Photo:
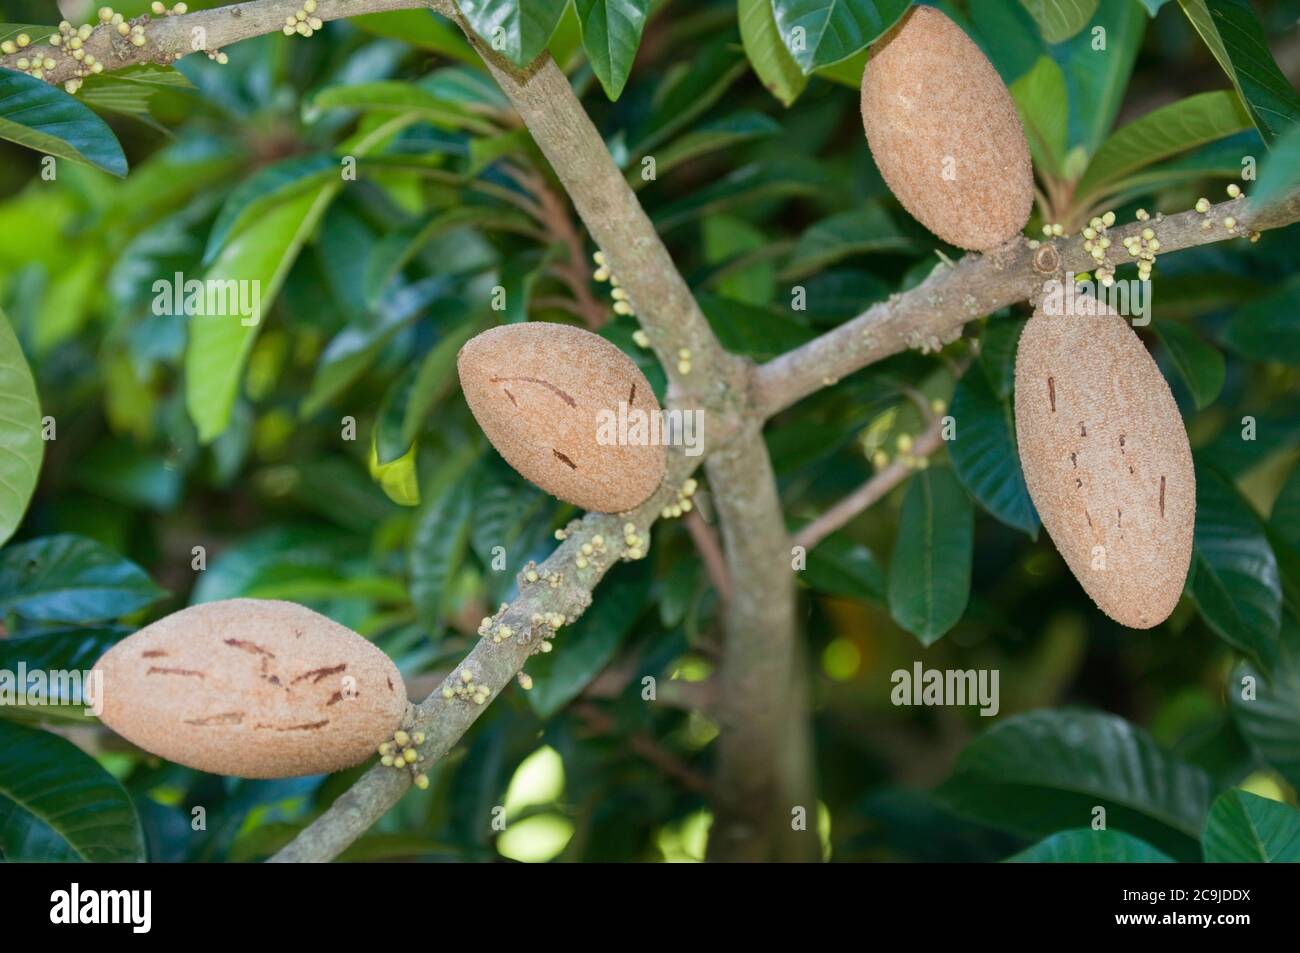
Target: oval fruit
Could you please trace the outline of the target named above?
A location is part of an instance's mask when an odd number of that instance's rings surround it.
[[[885,181],[904,207],[920,222],[946,242],[968,249],[986,250],[1003,244],[1021,231],[1028,220],[1034,196],[1034,180],[1027,142],[1014,102],[994,67],[962,29],[933,7],[916,6],[873,47],[862,79],[861,110],[870,150]]]
[[[664,442],[659,434],[660,406],[647,380],[630,358],[610,342],[589,331],[558,324],[536,322],[495,327],[474,337],[462,348],[458,360],[459,377],[470,409],[495,448],[518,472],[554,496],[599,513],[630,510],[646,500],[662,482],[666,466]]]
[[[357,633],[303,606],[281,601],[235,599],[190,606],[145,627],[111,648],[94,667],[102,676],[103,722],[134,744],[165,759],[203,771],[247,778],[281,778],[335,771],[362,762],[400,726],[408,706],[403,680],[390,658]]]
[[[1128,627],[1148,628],[1164,620],[1180,599],[1190,564],[1195,513],[1195,480],[1192,457],[1182,418],[1163,375],[1127,322],[1090,296],[1076,296],[1073,313],[1050,315],[1037,310],[1022,332],[1016,358],[1015,415],[1020,458],[1030,495],[1053,542],[1087,593],[1108,616]]]

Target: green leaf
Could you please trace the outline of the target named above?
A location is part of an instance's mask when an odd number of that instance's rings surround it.
[[[456,362],[460,349],[482,327],[477,321],[469,321],[445,335],[425,356],[419,365],[406,404],[401,426],[401,440],[407,445],[413,443],[427,422],[429,416],[447,394],[457,387]]]
[[[853,56],[883,34],[901,18],[911,4],[911,0],[772,0],[777,28],[784,45],[805,75],[812,73],[815,69],[833,64]]]
[[[1262,862],[1267,863],[1300,863],[1300,812],[1289,805],[1261,797],[1242,790],[1231,790],[1219,796],[1212,805],[1203,836],[1205,862],[1216,863]]]
[[[1300,121],[1300,99],[1270,53],[1263,29],[1246,0],[1179,0],[1183,11],[1232,82],[1265,142],[1270,148],[1293,126]]]
[[[756,112],[742,111],[703,124],[678,138],[658,152],[656,156],[656,172],[660,175],[686,162],[711,152],[732,148],[743,143],[774,135],[781,131],[780,124],[770,117]]]
[[[420,497],[417,470],[417,449],[415,444],[411,444],[402,454],[387,462],[380,462],[377,455],[379,434],[377,430],[372,445],[370,460],[370,473],[389,499],[400,506],[413,507],[419,505]]]
[[[1226,377],[1226,366],[1223,354],[1207,343],[1191,328],[1178,322],[1164,321],[1156,324],[1154,330],[1167,351],[1180,377],[1187,386],[1198,410],[1212,404],[1221,391]]]
[[[1026,486],[1020,464],[1015,435],[1014,414],[1010,397],[997,397],[983,373],[965,374],[958,383],[953,396],[950,412],[956,423],[955,438],[947,443],[954,471],[964,486],[985,509],[1005,524],[1037,538],[1039,520]]]
[[[1188,589],[1203,619],[1225,641],[1251,656],[1257,663],[1270,670],[1277,657],[1282,596],[1277,562],[1259,519],[1230,482],[1215,471],[1198,463],[1196,470],[1197,507],[1192,558]]]
[[[1223,339],[1228,346],[1244,357],[1264,362],[1277,361],[1292,365],[1300,365],[1300,278],[1293,278],[1272,294],[1255,300],[1238,310],[1228,322]]]
[[[89,108],[61,89],[23,73],[0,67],[0,138],[61,158],[99,168],[121,178],[127,174],[127,162],[116,137],[106,123]]]
[[[869,548],[837,532],[825,538],[808,552],[806,567],[799,577],[811,588],[820,592],[866,601],[883,601],[885,591],[884,572],[878,560]]]
[[[777,27],[771,0],[739,0],[738,14],[743,47],[756,74],[765,87],[787,107],[793,104],[807,84],[807,78],[784,45]]]
[[[1076,34],[1089,22],[1096,11],[1099,0],[1020,0],[1021,4],[1033,17],[1040,27],[1045,41],[1052,44],[1063,42]]]
[[[788,311],[780,311],[751,305],[714,295],[704,294],[698,296],[700,305],[723,346],[731,351],[761,360],[771,358],[811,340],[814,336],[812,330],[794,321]]]
[[[870,204],[855,210],[838,213],[815,224],[802,234],[783,273],[783,277],[796,278],[816,272],[844,258],[858,254],[912,251],[916,246],[912,240],[901,232],[889,215],[880,205]]]
[[[476,51],[466,42],[460,31],[430,11],[414,9],[362,15],[349,18],[348,24],[372,34],[398,40],[416,47],[433,51],[482,69],[482,62]]]
[[[609,664],[640,614],[649,591],[649,575],[638,566],[618,569],[605,580],[593,605],[572,627],[561,629],[554,640],[555,651],[535,656],[527,666],[535,687],[525,695],[534,710],[541,719],[550,719],[571,701]]]
[[[202,261],[204,265],[210,265],[231,236],[258,219],[277,202],[308,188],[323,185],[331,175],[339,175],[340,167],[338,158],[327,155],[315,155],[307,157],[294,157],[262,168],[231,191],[227,197],[211,229]]]
[[[1158,161],[1249,128],[1251,123],[1237,96],[1230,91],[1213,91],[1194,95],[1154,110],[1121,128],[1108,138],[1093,158],[1075,190],[1082,197],[1091,196],[1131,174]]]
[[[40,671],[89,671],[106,651],[130,633],[129,629],[117,625],[91,628],[57,629],[30,635],[21,635],[0,640],[0,670],[15,672],[20,664],[24,664],[29,672]]]
[[[439,469],[436,483],[426,495],[426,501],[416,518],[408,555],[411,597],[421,624],[433,632],[441,632],[449,584],[460,568],[468,548],[473,509],[475,463],[479,456],[477,450],[461,450]]]
[[[462,129],[489,136],[498,132],[496,126],[466,106],[441,97],[418,85],[397,81],[376,81],[362,84],[325,87],[312,98],[307,109],[308,113],[333,109],[352,109],[412,115],[441,129]]]
[[[952,775],[937,791],[938,798],[958,814],[1025,837],[1043,837],[1091,818],[1094,807],[1105,807],[1108,829],[1128,832],[1178,860],[1195,860],[1199,855],[1199,835],[1212,798],[1212,781],[1207,774],[1164,751],[1141,729],[1113,715],[1077,710],[1039,710],[1004,719],[975,739],[959,755]]]
[[[42,460],[44,443],[41,437],[41,417],[38,397],[33,379],[20,345],[4,313],[0,310],[0,408],[4,408],[0,415],[0,546],[11,537],[20,523],[36,487]]]
[[[1249,203],[1252,209],[1261,209],[1280,199],[1300,185],[1300,123],[1285,133],[1274,145],[1272,149],[1262,162],[1257,182],[1250,195]]]
[[[251,282],[237,287],[248,288],[251,302],[252,289],[258,289],[258,320],[237,315],[192,314],[189,321],[190,334],[185,358],[186,404],[203,443],[212,443],[228,426],[246,362],[259,329],[301,247],[316,226],[339,187],[336,183],[291,198],[268,212],[226,244],[205,275],[205,282]]]
[[[1140,5],[1129,0],[1101,4],[1086,30],[1051,52],[1064,71],[1070,106],[1070,126],[1069,149],[1081,146],[1087,155],[1095,154],[1111,129],[1128,87],[1128,83],[1147,24],[1147,19]],[[1105,49],[1094,49],[1092,45],[1104,35]],[[1093,35],[1099,26],[1104,32]]]
[[[93,540],[69,533],[38,538],[0,550],[0,611],[11,611],[28,619],[73,623],[115,618],[134,612],[158,600],[166,593],[154,584],[144,570]]]
[[[995,394],[1000,398],[1010,397],[1014,390],[1014,373],[1016,353],[1019,338],[1027,319],[1017,318],[990,318],[980,336],[980,360],[981,366]]]
[[[1278,772],[1294,787],[1300,787],[1300,624],[1287,614],[1282,621],[1281,651],[1273,670],[1266,675],[1244,661],[1230,674],[1226,693],[1232,716],[1241,734],[1261,761]],[[1253,697],[1243,697],[1247,677],[1253,680]]]
[[[77,94],[80,101],[102,112],[110,112],[142,119],[150,115],[150,104],[157,95],[167,90],[178,91],[194,90],[193,85],[186,76],[174,68],[150,64],[139,64],[119,70],[87,76]]]
[[[475,31],[494,50],[502,53],[518,66],[527,66],[545,49],[569,0],[459,0],[459,9]]]
[[[949,467],[932,466],[917,473],[911,480],[904,498],[898,534],[889,567],[888,598],[891,615],[900,626],[917,636],[924,645],[931,645],[959,621],[969,600],[973,537],[973,512],[971,501]]]
[[[1300,551],[1300,465],[1290,475],[1274,501],[1269,521],[1271,529],[1286,543]]]
[[[775,266],[764,253],[769,245],[767,232],[738,217],[718,215],[707,217],[702,224],[703,251],[709,266],[735,265],[717,277],[716,286],[722,297],[760,307],[766,307],[772,303],[776,290]],[[752,256],[752,261],[741,265]]]
[[[1011,863],[1173,863],[1173,859],[1139,838],[1118,830],[1078,828],[1054,834],[1006,860]]]
[[[0,852],[8,862],[36,862],[80,859],[89,862],[140,862],[145,860],[144,838],[133,803],[121,785],[92,758],[67,740],[50,733],[0,720],[0,748],[6,755],[0,762]]]
[[[575,0],[575,8],[578,15],[583,45],[592,68],[610,100],[616,100],[620,97],[632,67],[648,16],[651,0]]]
[[[1067,145],[1069,108],[1064,74],[1059,66],[1047,56],[1041,56],[1031,70],[1011,84],[1010,90],[1026,132],[1033,159],[1039,168],[1057,178],[1062,175]]]
[[[766,199],[814,195],[833,186],[834,180],[817,162],[804,159],[789,159],[753,163],[743,166],[697,191],[656,210],[654,221],[662,233],[705,214],[714,213],[740,205],[749,205]]]

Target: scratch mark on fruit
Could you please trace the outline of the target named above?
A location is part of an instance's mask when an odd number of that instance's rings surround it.
[[[279,732],[318,730],[329,724],[329,719],[320,721],[286,726],[278,726],[267,723],[259,723],[254,727],[259,730],[265,730],[269,729]]]
[[[168,668],[155,666],[151,666],[146,673],[148,675],[156,674],[189,676],[193,677],[197,677],[201,679],[205,677],[205,673],[199,671],[180,668]]]
[[[1085,518],[1087,522],[1089,527],[1092,528],[1093,526],[1090,516],[1089,512],[1085,509]]]
[[[1117,528],[1122,528],[1122,510],[1117,510]]]
[[[636,392],[636,384],[634,381],[631,386],[631,389],[628,401],[628,406],[631,407],[634,403]]]
[[[509,378],[493,377],[489,379],[492,383],[525,382],[537,384],[550,390],[571,407],[577,407],[576,400],[562,389],[544,379],[529,377],[513,377]]]
[[[275,658],[274,653],[254,643],[247,641],[232,638],[224,640],[225,644],[242,651],[263,656],[270,658]]]
[[[142,653],[142,658],[153,658],[166,657],[167,653],[162,650],[149,650]]]
[[[1122,455],[1126,454],[1125,453],[1125,435],[1122,433],[1119,437],[1119,445]]]
[[[1055,413],[1056,407],[1055,394],[1054,377],[1049,376],[1047,379],[1048,392],[1051,411]]]
[[[1070,457],[1073,468],[1077,468],[1077,452],[1071,452]]]
[[[346,670],[346,662],[336,666],[319,668],[305,672],[294,678],[290,684],[296,684],[301,681],[311,678],[314,684],[318,683],[323,679],[331,675],[337,674]]]
[[[1165,502],[1166,478],[1163,474],[1160,479],[1159,502],[1159,511],[1162,518],[1165,516]]]
[[[517,408],[518,404],[517,400],[509,389],[503,387],[502,389],[513,405]]]
[[[340,691],[336,691],[325,704],[325,708],[331,706],[343,700],[343,696]]]
[[[244,712],[240,711],[222,713],[193,719],[186,719],[184,723],[195,726],[204,727],[218,725],[241,724],[244,717]]]
[[[576,464],[567,456],[558,450],[553,448],[553,454],[562,462],[572,469],[576,470],[577,468]]]
[[[1081,420],[1080,425],[1080,434],[1082,437],[1086,437],[1087,433],[1085,424]]]

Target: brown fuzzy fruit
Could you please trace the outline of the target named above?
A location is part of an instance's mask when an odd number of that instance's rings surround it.
[[[111,648],[94,667],[102,674],[103,722],[134,744],[165,759],[210,773],[250,778],[282,778],[335,771],[362,762],[400,725],[408,705],[402,678],[390,658],[357,633],[305,607],[282,601],[235,599],[191,606],[147,626]]]
[[[933,7],[916,6],[873,47],[862,79],[861,108],[865,131],[876,164],[892,192],[915,218],[946,242],[968,249],[985,250],[1003,244],[1025,228],[1034,198],[1034,180],[1027,142],[1012,98],[993,66],[959,26]]]
[[[1043,523],[1064,560],[1090,596],[1109,617],[1131,628],[1149,628],[1165,620],[1179,600],[1189,568],[1195,515],[1195,480],[1192,457],[1184,424],[1167,383],[1141,341],[1124,320],[1091,297],[1078,296],[1072,314],[1050,315],[1037,310],[1020,337],[1016,359],[1015,412],[1019,453],[1027,486]]]
[[[650,446],[632,430],[636,419],[659,420],[660,407],[649,383],[630,358],[607,340],[586,330],[553,323],[535,322],[500,326],[477,335],[462,348],[458,361],[459,378],[470,409],[495,448],[518,472],[553,495],[584,508],[600,512],[628,511],[645,501],[661,483],[666,467],[666,454],[662,441]],[[617,440],[618,418],[626,413],[628,440]]]

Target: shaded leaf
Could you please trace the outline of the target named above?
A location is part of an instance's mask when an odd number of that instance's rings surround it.
[[[1300,365],[1300,279],[1292,279],[1268,296],[1257,299],[1239,309],[1230,319],[1224,332],[1224,342],[1241,356],[1260,361],[1279,361],[1293,365]]]
[[[1015,433],[1014,414],[1010,397],[997,397],[984,374],[965,374],[958,383],[952,401],[950,412],[956,423],[955,438],[947,443],[954,470],[962,483],[982,506],[999,520],[1036,538],[1040,522],[1026,486],[1020,463]]]
[[[1266,675],[1244,661],[1231,673],[1226,690],[1227,699],[1236,725],[1254,753],[1267,765],[1275,770],[1293,786],[1300,787],[1300,624],[1288,615],[1282,621],[1282,646],[1278,661],[1271,672]],[[1254,697],[1243,697],[1246,678],[1253,679]]]
[[[127,162],[115,135],[105,122],[90,109],[62,89],[23,73],[0,67],[0,137],[26,147],[75,162],[91,165],[117,176],[126,176]]]
[[[783,272],[784,277],[800,277],[820,270],[851,255],[881,252],[908,252],[916,247],[913,241],[901,232],[887,212],[880,205],[872,204],[855,210],[836,214],[813,225],[800,238]]]
[[[1300,122],[1277,140],[1268,155],[1264,157],[1256,184],[1250,195],[1251,208],[1262,208],[1280,199],[1300,185]]]
[[[433,632],[441,631],[449,583],[459,570],[468,548],[473,497],[473,465],[479,457],[477,451],[461,451],[438,470],[437,484],[426,494],[426,501],[417,516],[408,554],[411,596],[422,625]]]
[[[806,569],[799,576],[809,587],[817,591],[860,600],[883,601],[885,592],[884,571],[879,561],[868,547],[838,533],[826,537],[807,553]]]
[[[156,601],[165,594],[140,567],[93,540],[68,533],[35,539],[0,550],[0,611],[9,611],[33,620],[74,623],[115,618],[134,612]]]
[[[1106,808],[1108,829],[1128,832],[1180,861],[1199,858],[1199,836],[1211,802],[1211,777],[1162,750],[1143,730],[1113,715],[1075,710],[1041,710],[1013,716],[985,731],[961,752],[952,775],[937,791],[938,798],[959,814],[1026,837],[1044,837],[1088,817],[1096,805]]]
[[[1041,30],[1045,41],[1052,44],[1061,42],[1075,35],[1087,24],[1096,11],[1099,0],[1020,0],[1021,4],[1031,14]]]
[[[1079,828],[1053,834],[1027,849],[1009,858],[1007,862],[1018,863],[1172,863],[1173,859],[1139,838],[1118,830]]]
[[[1183,324],[1171,321],[1156,323],[1154,330],[1167,351],[1179,375],[1190,391],[1197,409],[1202,409],[1214,402],[1223,387],[1226,374],[1226,365],[1222,354],[1206,342],[1191,328]]]
[[[1300,862],[1300,812],[1289,805],[1261,797],[1242,790],[1232,790],[1220,795],[1212,805],[1203,836],[1205,861],[1212,863],[1239,863],[1243,862],[1292,863]]]
[[[1062,175],[1067,145],[1069,108],[1064,74],[1059,66],[1049,57],[1041,56],[1031,70],[1011,84],[1010,90],[1024,127],[1034,162],[1040,168],[1054,176]]]
[[[903,503],[898,534],[889,567],[888,598],[890,612],[895,621],[929,646],[959,622],[969,600],[973,537],[973,512],[971,501],[950,468],[932,466],[918,472],[909,483]]]
[[[145,860],[144,839],[134,805],[119,783],[92,758],[70,742],[53,734],[0,720],[0,748],[6,755],[0,762],[0,853],[9,862],[35,862],[79,859],[91,862],[137,862]]]

